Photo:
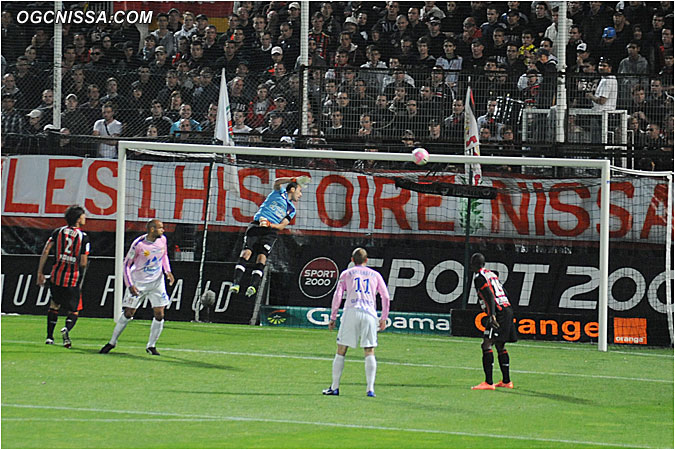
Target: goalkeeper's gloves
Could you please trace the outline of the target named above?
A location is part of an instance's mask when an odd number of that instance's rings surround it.
[[[261,217],[259,220],[259,225],[262,227],[269,227],[270,225],[270,224],[269,220],[264,217]]]
[[[291,180],[297,183],[302,187],[304,188],[307,184],[308,185],[311,180],[311,177],[307,176],[299,176],[301,177],[294,178]]]

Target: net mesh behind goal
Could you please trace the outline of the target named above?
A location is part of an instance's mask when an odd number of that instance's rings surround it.
[[[463,266],[469,253],[484,252],[490,268],[498,272],[515,307],[518,329],[523,338],[597,342],[601,337],[601,185],[599,176],[567,176],[558,168],[521,158],[482,166],[484,192],[470,192],[465,183],[464,164],[442,162],[434,154],[427,166],[415,166],[410,155],[378,155],[372,160],[340,159],[346,155],[327,151],[324,158],[293,157],[297,150],[266,157],[262,148],[257,156],[238,154],[236,164],[220,153],[197,153],[208,147],[170,146],[171,152],[156,152],[139,143],[126,143],[136,156],[125,161],[125,249],[150,217],[164,220],[170,245],[172,265],[181,285],[169,290],[174,301],[170,308],[199,310],[199,319],[235,323],[257,323],[256,301],[241,295],[231,295],[228,290],[242,246],[243,233],[277,177],[312,176],[297,207],[297,216],[280,235],[268,260],[265,288],[257,300],[265,305],[329,308],[338,273],[348,267],[352,250],[358,246],[368,249],[370,265],[382,273],[391,291],[393,311],[447,313],[453,309],[453,334],[479,335],[476,319],[480,314],[476,293],[468,289]],[[643,177],[621,173],[612,178],[611,189],[607,343],[672,344],[672,297],[667,298],[666,268],[667,184],[663,178]],[[209,309],[197,302],[200,292],[215,291],[216,303]],[[638,343],[640,333],[644,327],[646,339]]]

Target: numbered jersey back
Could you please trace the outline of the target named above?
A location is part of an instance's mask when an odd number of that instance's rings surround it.
[[[80,278],[79,264],[81,255],[89,255],[90,243],[87,234],[78,228],[65,226],[54,230],[48,241],[54,242],[55,258],[55,262],[51,271],[51,283],[58,286],[67,287],[76,287]]]

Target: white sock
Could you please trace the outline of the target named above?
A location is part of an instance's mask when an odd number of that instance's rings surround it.
[[[163,329],[164,320],[158,321],[154,318],[153,318],[150,331],[149,339],[147,347],[155,347],[159,337]]]
[[[367,391],[374,391],[374,384],[376,376],[377,363],[376,360],[375,355],[369,355],[365,357],[365,367],[367,386]]]
[[[332,380],[331,389],[335,390],[339,388],[340,381],[344,366],[345,357],[336,353],[333,363],[332,370]]]
[[[109,342],[113,346],[117,344],[117,340],[124,330],[128,323],[134,318],[128,318],[123,314],[122,314],[115,326],[112,337]]]

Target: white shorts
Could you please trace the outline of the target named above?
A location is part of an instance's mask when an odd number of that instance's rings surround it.
[[[135,286],[139,292],[139,296],[132,296],[130,290],[127,288],[122,301],[122,307],[125,308],[138,309],[141,304],[147,299],[149,298],[152,308],[170,305],[170,301],[166,291],[164,277],[163,275],[157,279],[148,283],[137,283]]]
[[[359,339],[361,348],[372,347],[377,347],[377,333],[379,325],[379,319],[369,314],[363,310],[355,308],[344,309],[337,338],[337,344],[355,348]]]

